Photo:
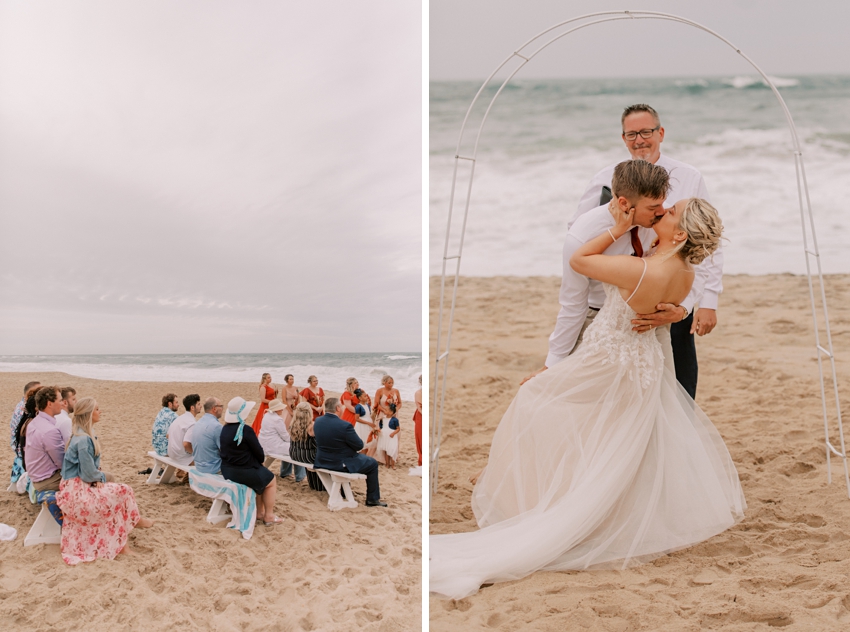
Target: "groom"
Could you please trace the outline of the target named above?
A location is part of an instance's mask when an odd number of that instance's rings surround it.
[[[664,206],[670,187],[670,176],[665,168],[643,160],[628,160],[615,166],[612,178],[613,199],[609,203],[580,215],[569,230],[563,249],[563,273],[559,299],[561,307],[554,331],[549,339],[549,352],[544,366],[524,379],[523,383],[569,356],[581,341],[582,334],[601,308],[605,298],[602,283],[575,272],[569,264],[571,256],[580,246],[616,225],[615,215],[634,208],[633,227],[628,237],[624,234],[603,253],[609,255],[642,255],[651,248],[655,235],[651,228],[666,212]],[[683,319],[682,309],[672,305],[658,314],[659,325]]]

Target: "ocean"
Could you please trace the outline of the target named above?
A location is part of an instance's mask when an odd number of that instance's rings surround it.
[[[779,103],[769,88],[757,76],[722,77],[601,79],[517,80],[508,85],[494,105],[484,129],[478,152],[461,273],[468,276],[525,275],[561,275],[561,251],[568,223],[588,182],[598,170],[629,157],[620,136],[619,117],[625,105],[644,102],[658,110],[666,133],[661,152],[699,168],[726,228],[724,272],[732,274],[806,273],[791,136]],[[783,76],[774,79],[793,116],[802,147],[824,273],[850,273],[850,256],[843,247],[850,241],[850,102],[850,76]],[[430,93],[430,274],[440,274],[454,158],[461,122],[481,81],[431,82]],[[465,192],[456,195],[455,211],[459,222]],[[464,135],[473,141],[480,116]],[[465,143],[461,152],[469,155],[471,143]],[[481,95],[493,94],[498,84]]]
[[[0,371],[38,372],[43,371],[60,371],[76,376],[106,380],[168,382],[255,382],[259,385],[262,373],[269,372],[275,385],[280,385],[288,372],[294,375],[296,385],[305,386],[308,375],[316,375],[322,389],[341,392],[348,377],[356,377],[362,386],[372,395],[380,386],[380,380],[385,373],[391,375],[403,399],[412,401],[415,392],[419,387],[418,378],[422,371],[422,354],[418,352],[395,353],[251,354],[95,355],[33,356],[0,356]]]

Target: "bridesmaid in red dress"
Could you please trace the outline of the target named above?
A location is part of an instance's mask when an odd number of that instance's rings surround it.
[[[344,408],[342,415],[342,419],[348,422],[354,427],[358,418],[354,407],[359,403],[359,397],[354,394],[355,390],[359,389],[359,381],[352,377],[347,379],[346,384],[346,389],[342,394],[340,400]]]
[[[318,385],[318,378],[314,375],[308,376],[308,386],[299,393],[303,400],[309,404],[312,410],[314,420],[318,417],[324,414],[323,408],[325,396],[324,392]]]
[[[276,398],[277,391],[270,386],[272,379],[269,373],[264,373],[261,378],[261,382],[259,386],[259,392],[260,404],[258,408],[257,413],[252,424],[255,433],[259,434],[262,424],[263,417],[268,407],[269,402]]]

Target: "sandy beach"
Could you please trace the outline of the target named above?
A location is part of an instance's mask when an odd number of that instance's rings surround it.
[[[725,276],[716,330],[697,341],[700,367],[697,401],[723,435],[739,473],[748,504],[744,522],[706,542],[626,571],[538,573],[522,580],[490,586],[463,600],[429,599],[432,631],[501,630],[687,631],[706,630],[843,630],[850,624],[850,507],[840,459],[832,458],[832,484],[828,486],[820,392],[806,278],[792,275],[742,276]],[[491,438],[522,377],[542,365],[557,312],[558,278],[548,277],[461,278],[457,304],[441,454],[439,491],[430,504],[431,533],[461,532],[477,529],[470,505],[471,485],[467,478],[486,464]],[[827,276],[826,288],[845,424],[850,414],[850,275]],[[433,359],[440,279],[431,279],[431,355]],[[837,424],[832,424],[832,442],[838,446]]]
[[[18,529],[18,538],[11,542],[0,542],[0,630],[78,630],[90,625],[106,629],[137,630],[291,631],[326,630],[404,632],[421,628],[421,500],[422,478],[408,476],[408,468],[416,464],[412,417],[414,403],[404,401],[400,455],[396,470],[380,469],[381,492],[389,508],[365,508],[365,480],[352,484],[360,506],[332,513],[327,508],[327,494],[310,491],[306,483],[278,479],[276,514],[286,519],[278,528],[258,525],[251,540],[243,540],[239,532],[205,522],[211,501],[194,493],[187,484],[149,486],[138,472],[150,467],[151,427],[164,393],[213,395],[226,402],[235,395],[256,401],[257,384],[120,382],[80,378],[60,373],[0,373],[0,414],[5,429],[25,383],[36,378],[45,384],[74,385],[79,396],[95,396],[103,414],[97,428],[103,451],[103,469],[132,486],[142,515],[157,521],[152,530],[134,529],[129,542],[139,555],[69,567],[61,559],[58,545],[23,546],[24,539],[39,510],[25,497],[6,491],[13,453],[7,446],[1,449],[0,467],[5,477],[0,498],[0,521]]]

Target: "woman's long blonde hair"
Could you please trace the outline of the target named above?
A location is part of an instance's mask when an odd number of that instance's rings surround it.
[[[92,397],[85,397],[77,401],[74,411],[71,436],[82,434],[88,435],[92,439],[95,449],[95,456],[100,455],[100,447],[99,442],[93,431],[93,426],[92,415],[97,405],[96,400]]]
[[[308,436],[307,429],[313,418],[313,412],[311,406],[306,402],[302,402],[295,407],[294,414],[294,419],[290,427],[290,438],[293,442],[306,440]]]

